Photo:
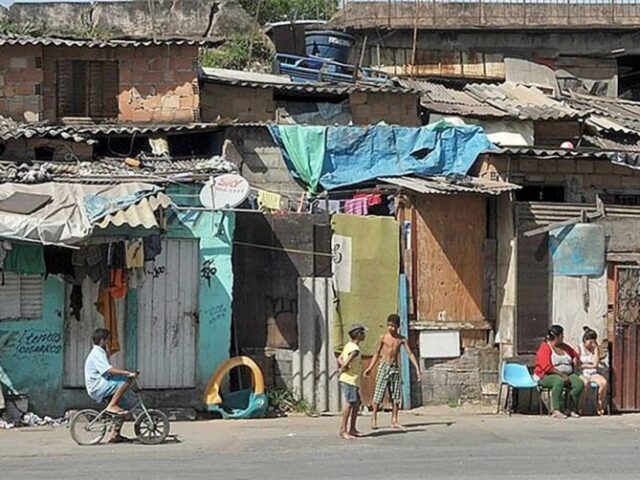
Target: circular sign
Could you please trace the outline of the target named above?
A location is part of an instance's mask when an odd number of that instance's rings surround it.
[[[248,196],[250,192],[250,186],[246,179],[239,175],[235,174],[224,174],[217,177],[209,179],[204,185],[199,196],[201,202],[204,207],[216,210],[220,209],[233,208],[241,204]]]

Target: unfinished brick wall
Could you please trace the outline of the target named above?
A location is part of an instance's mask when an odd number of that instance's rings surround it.
[[[594,203],[597,194],[613,194],[625,192],[636,193],[640,190],[640,171],[612,164],[609,159],[584,159],[566,158],[548,159],[526,158],[508,158],[504,156],[487,156],[473,168],[471,174],[491,179],[511,181],[518,184],[558,186],[565,186],[565,201],[580,203]]]
[[[392,124],[406,126],[421,126],[419,114],[419,96],[415,94],[381,93],[373,93],[355,92],[350,95],[350,105],[354,124],[361,125],[375,124],[383,121],[388,124]]]
[[[0,51],[0,115],[19,121],[37,122],[42,118],[42,105],[41,96],[38,91],[43,81],[42,56],[42,46],[1,46]]]
[[[116,121],[141,123],[150,122],[172,123],[177,122],[191,122],[199,119],[199,95],[197,82],[196,63],[198,56],[198,48],[190,46],[154,46],[148,47],[87,48],[83,47],[44,47],[44,116],[47,120],[59,121],[56,105],[56,95],[57,83],[56,66],[58,60],[114,60],[118,62],[118,115]]]
[[[274,98],[273,88],[252,88],[206,83],[202,87],[202,121],[215,121],[219,119],[232,119],[247,122],[260,122],[273,121],[275,117],[276,104]]]

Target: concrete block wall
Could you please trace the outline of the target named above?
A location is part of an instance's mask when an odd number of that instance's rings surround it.
[[[43,54],[41,46],[2,46],[0,50],[0,115],[19,121],[37,122],[42,119],[42,98],[39,89],[43,81],[43,70],[41,65]]]
[[[119,73],[118,122],[195,122],[199,116],[199,92],[197,83],[196,66],[199,48],[190,46],[154,46],[137,48],[123,47],[104,49],[73,47],[44,47],[44,116],[47,120],[58,121],[56,113],[56,62],[63,59],[92,60],[117,60]]]
[[[265,382],[266,389],[293,390],[293,385],[292,363],[294,351],[281,349],[276,349],[244,348],[242,354],[252,358],[259,366],[264,376]]]
[[[499,350],[491,347],[469,347],[464,349],[462,356],[452,359],[423,359],[423,373],[421,387],[422,405],[428,405],[472,403],[492,403],[496,398],[499,364]]]
[[[569,158],[547,159],[525,158],[487,157],[475,166],[473,173],[486,178],[508,180],[519,183],[566,186],[565,200],[569,202],[584,203],[594,203],[597,193],[619,193],[623,191],[636,192],[640,191],[640,171],[612,164],[608,159],[577,159]]]
[[[226,138],[232,141],[241,158],[240,172],[249,182],[252,186],[274,192],[285,192],[294,196],[299,196],[304,190],[293,178],[284,161],[281,150],[275,143],[266,127],[239,127],[229,127],[226,132]]]
[[[204,83],[202,87],[202,117],[204,121],[216,121],[220,119],[236,119],[243,122],[266,122],[275,120],[276,103],[274,99],[274,92],[272,88],[250,88],[208,83]]]
[[[364,125],[375,124],[383,121],[389,124],[394,124],[406,126],[417,126],[421,125],[419,114],[419,96],[415,94],[379,93],[373,93],[355,92],[350,95],[350,105],[354,124],[359,125]]]

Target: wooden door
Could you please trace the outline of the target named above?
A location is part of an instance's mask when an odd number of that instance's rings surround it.
[[[141,374],[141,383],[146,388],[193,388],[195,384],[199,274],[199,246],[197,240],[164,240],[162,244],[162,252],[147,270],[147,279],[139,290],[138,304],[137,349],[137,364]]]
[[[639,365],[640,343],[640,267],[626,266],[616,266],[614,275],[616,288],[615,295],[615,332],[613,348],[612,378],[613,394],[613,405],[616,410],[629,412],[634,411],[640,411],[640,369]]]

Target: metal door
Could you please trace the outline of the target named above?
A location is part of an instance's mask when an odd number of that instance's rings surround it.
[[[162,253],[147,268],[146,280],[139,289],[137,331],[137,365],[141,373],[141,383],[146,388],[194,388],[195,380],[199,270],[199,246],[197,240],[164,240],[162,244]]]
[[[92,347],[91,337],[94,330],[105,326],[103,317],[98,313],[96,305],[100,283],[95,283],[87,278],[82,285],[83,297],[83,304],[79,320],[72,316],[70,310],[69,300],[72,287],[67,284],[65,298],[65,316],[64,355],[64,373],[63,386],[68,387],[84,387],[84,363],[87,356]],[[116,299],[117,320],[121,350],[110,357],[110,361],[113,366],[120,368],[124,367],[125,336],[124,332],[125,318],[125,299]]]
[[[624,266],[616,266],[614,275],[616,288],[615,309],[615,332],[613,350],[612,382],[613,386],[613,404],[615,409],[619,411],[640,411],[640,370],[639,366],[640,342],[640,267]]]

